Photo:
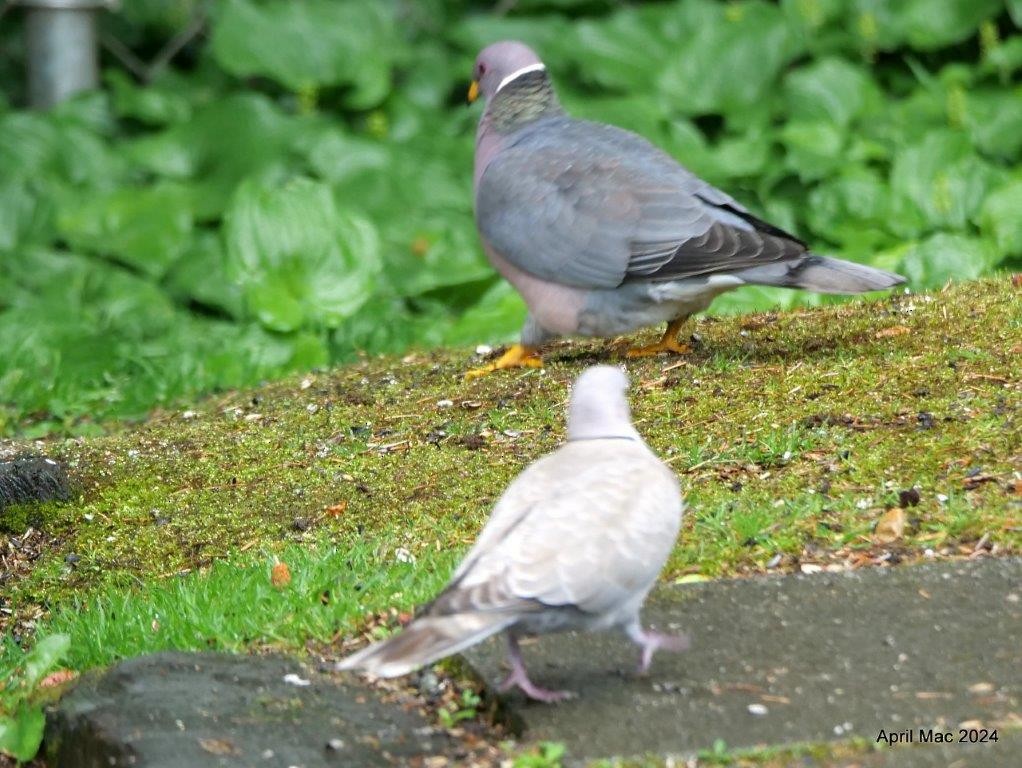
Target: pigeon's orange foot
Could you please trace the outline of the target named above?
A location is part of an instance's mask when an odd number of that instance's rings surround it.
[[[496,370],[518,367],[543,368],[543,361],[534,348],[524,346],[520,344],[514,344],[497,360],[484,366],[470,370],[465,373],[466,380],[471,380],[483,376]]]
[[[689,354],[692,350],[690,345],[684,343],[680,343],[674,338],[663,338],[659,342],[649,345],[627,349],[625,353],[627,358],[636,358],[654,356],[662,352],[666,352],[676,354]]]
[[[629,358],[633,358],[653,356],[663,352],[678,354],[689,354],[693,349],[687,344],[678,342],[677,336],[688,317],[681,317],[670,322],[659,342],[650,345],[628,349],[625,354]]]

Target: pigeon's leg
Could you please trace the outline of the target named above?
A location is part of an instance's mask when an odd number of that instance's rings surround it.
[[[688,315],[674,319],[670,322],[660,341],[650,345],[632,348],[626,351],[626,356],[630,358],[651,356],[664,352],[679,354],[686,354],[692,351],[690,345],[678,341],[677,336],[681,329],[687,321]]]
[[[671,635],[649,630],[644,630],[639,622],[635,621],[627,626],[625,630],[630,639],[641,647],[641,657],[638,669],[638,674],[643,675],[648,672],[654,653],[658,650],[665,650],[673,652],[679,652],[687,650],[690,645],[689,637],[684,634]]]
[[[511,666],[511,671],[505,679],[498,686],[498,691],[503,692],[517,686],[529,698],[546,703],[552,703],[572,698],[577,694],[565,690],[557,691],[544,689],[532,683],[528,677],[524,661],[521,654],[517,639],[514,635],[508,633],[508,656]]]
[[[514,344],[497,360],[484,366],[467,371],[464,377],[468,380],[480,377],[496,370],[515,367],[543,368],[543,363],[535,348],[518,344]]]

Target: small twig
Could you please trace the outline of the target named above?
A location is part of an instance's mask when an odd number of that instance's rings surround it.
[[[134,54],[130,49],[109,33],[103,32],[100,39],[103,46],[110,53],[141,82],[147,82],[148,74],[148,69],[145,63]]]
[[[147,82],[161,73],[175,56],[193,39],[203,31],[206,23],[206,16],[200,11],[194,16],[189,24],[175,35],[160,51],[149,66],[148,71]]]

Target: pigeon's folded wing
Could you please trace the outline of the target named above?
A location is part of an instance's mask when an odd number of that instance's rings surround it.
[[[561,117],[537,122],[492,160],[480,179],[476,201],[476,218],[482,236],[498,254],[530,274],[556,283],[589,289],[613,289],[630,279],[661,280],[732,271],[803,256],[807,247],[797,238],[753,216],[729,196],[696,177],[663,152],[640,137],[613,127]]]

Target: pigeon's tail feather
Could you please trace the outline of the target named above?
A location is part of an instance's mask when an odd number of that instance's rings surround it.
[[[904,283],[906,278],[893,273],[853,262],[812,254],[796,261],[774,262],[742,271],[736,274],[747,283],[803,289],[821,293],[838,294],[853,294],[890,288]]]
[[[467,648],[500,631],[514,622],[518,616],[506,613],[463,613],[444,616],[425,616],[414,621],[398,634],[374,644],[343,659],[337,663],[337,670],[361,669],[374,676],[388,678],[406,674],[421,666],[428,664]]]

